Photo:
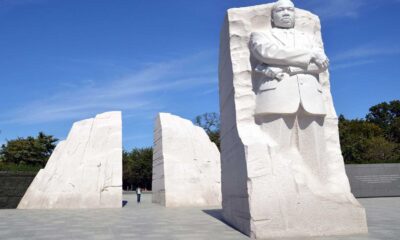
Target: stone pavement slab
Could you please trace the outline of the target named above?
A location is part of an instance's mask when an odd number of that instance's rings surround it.
[[[128,201],[124,208],[118,209],[55,210],[0,210],[0,239],[55,239],[59,240],[68,239],[175,239],[201,239],[228,239],[232,240],[249,238],[222,222],[220,209],[189,208],[167,208],[151,203],[151,194],[142,194],[142,203],[137,205],[135,194],[124,194],[124,200]],[[370,232],[370,235],[318,238],[306,238],[310,239],[337,240],[400,240],[400,198],[374,198],[372,199],[358,199],[366,207]]]

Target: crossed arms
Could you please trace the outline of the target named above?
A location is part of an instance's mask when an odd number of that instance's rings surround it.
[[[256,59],[263,63],[256,67],[256,71],[264,74],[272,78],[278,78],[281,74],[285,73],[292,75],[303,73],[310,74],[318,74],[327,70],[329,63],[329,61],[323,50],[320,46],[308,49],[304,48],[300,48],[284,47],[277,44],[275,39],[267,34],[255,32],[251,34],[250,43],[250,49]]]

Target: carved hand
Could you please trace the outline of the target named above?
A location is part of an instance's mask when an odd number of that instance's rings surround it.
[[[313,62],[321,69],[327,69],[329,65],[329,60],[326,55],[322,52],[321,51],[317,51],[312,55],[314,55],[312,59],[310,60]]]
[[[329,65],[329,60],[327,59],[321,61],[320,59],[316,59],[315,62],[319,68],[323,69],[327,69]]]

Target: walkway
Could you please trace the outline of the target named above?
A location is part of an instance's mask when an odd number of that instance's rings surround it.
[[[200,208],[175,208],[169,209],[151,203],[151,194],[143,194],[143,200],[141,204],[135,203],[135,194],[124,194],[124,198],[128,202],[124,208],[118,209],[74,210],[0,210],[0,239],[22,240],[29,239],[54,239],[58,240],[69,239],[94,239],[98,240],[107,239],[181,239],[191,240],[204,239],[210,240],[219,239],[233,240],[238,239],[250,239],[217,219],[221,217],[220,210],[204,210]],[[367,210],[370,235],[364,236],[316,238],[326,240],[370,240],[374,239],[387,240],[400,240],[400,198],[377,198],[375,199],[360,199],[361,203],[365,206]]]

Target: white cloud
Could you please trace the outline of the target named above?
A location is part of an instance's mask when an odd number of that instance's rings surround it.
[[[331,67],[330,66],[330,70],[334,71],[337,70],[350,68],[355,67],[361,66],[373,63],[377,61],[369,60],[362,60],[358,61],[354,61],[348,62],[343,63],[335,64]]]
[[[0,117],[0,123],[21,123],[25,124],[50,122],[69,119],[79,119],[91,116],[102,111],[119,110],[129,111],[136,110],[144,111],[151,110],[162,107],[164,103],[160,95],[166,91],[171,94],[191,88],[197,87],[201,85],[213,84],[216,82],[215,75],[204,63],[209,63],[210,52],[193,55],[182,59],[149,64],[145,67],[125,77],[118,79],[113,79],[101,84],[93,82],[84,86],[72,85],[64,90],[26,104],[13,111],[3,113]]]
[[[202,92],[198,93],[197,96],[202,96],[212,94],[216,92],[218,92],[218,88],[216,86],[215,88],[211,88]]]
[[[382,1],[366,0],[309,0],[302,2],[307,10],[309,9],[324,19],[330,19],[343,18],[347,17],[354,18],[360,16],[364,12],[375,8],[380,5],[385,4],[392,4],[392,3],[396,4],[400,3],[400,0],[386,0]]]
[[[400,54],[400,48],[396,46],[379,45],[371,44],[365,44],[357,47],[354,47],[348,50],[342,52],[332,57],[331,60],[332,65],[331,70],[335,70],[349,68],[364,65],[370,64],[376,62],[378,62],[386,57],[394,56]]]
[[[344,17],[357,17],[362,9],[369,4],[369,0],[330,0],[326,1],[316,0],[309,0],[304,4],[310,9],[322,18],[326,19]]]
[[[331,59],[334,61],[342,61],[356,59],[363,58],[367,58],[380,56],[384,56],[395,55],[400,53],[400,48],[396,46],[386,47],[388,46],[380,46],[369,44],[365,44],[367,45],[362,45],[343,52],[339,54],[338,54]]]

